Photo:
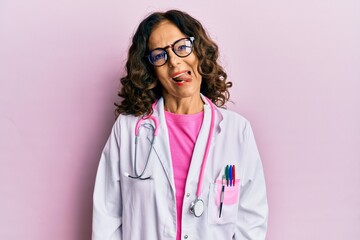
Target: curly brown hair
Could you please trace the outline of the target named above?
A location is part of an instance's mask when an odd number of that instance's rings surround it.
[[[157,25],[163,21],[168,20],[177,26],[180,30],[184,34],[195,38],[194,45],[194,52],[199,60],[198,70],[202,78],[202,80],[200,92],[211,100],[216,106],[223,106],[228,100],[230,96],[228,89],[232,86],[232,82],[226,81],[227,75],[223,68],[217,62],[219,54],[218,47],[216,43],[210,39],[200,22],[184,12],[177,10],[171,10],[164,12],[157,12],[153,13],[147,17],[141,22],[132,39],[132,44],[129,49],[126,65],[126,76],[122,77],[120,81],[123,86],[118,93],[122,100],[120,104],[115,103],[116,108],[115,112],[118,117],[120,114],[137,116],[144,115],[148,115],[152,113],[152,103],[162,96],[162,87],[156,76],[154,69],[146,57],[148,51],[147,47],[149,38],[152,31]]]

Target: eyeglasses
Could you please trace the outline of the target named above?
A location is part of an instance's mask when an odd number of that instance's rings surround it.
[[[159,67],[163,65],[167,62],[168,58],[168,54],[166,50],[170,47],[174,53],[179,57],[183,58],[188,56],[192,53],[194,37],[190,37],[188,38],[182,38],[169,45],[164,48],[157,48],[151,51],[147,57],[148,57],[149,62],[153,65],[157,67]]]

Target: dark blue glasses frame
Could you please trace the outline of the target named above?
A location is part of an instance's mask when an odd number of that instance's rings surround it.
[[[163,48],[157,48],[152,50],[147,57],[150,63],[155,66],[159,67],[165,64],[168,60],[168,56],[167,49],[171,48],[174,53],[179,57],[183,58],[188,56],[192,53],[193,49],[193,45],[194,37],[189,37],[187,38],[183,38],[179,39],[172,44],[169,45]]]

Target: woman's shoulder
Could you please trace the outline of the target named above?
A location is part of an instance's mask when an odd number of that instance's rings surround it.
[[[115,123],[121,123],[119,124],[123,123],[135,121],[137,121],[138,117],[137,117],[133,115],[129,115],[121,114],[119,115],[118,115],[116,120]]]
[[[219,111],[221,112],[222,118],[221,122],[220,123],[220,127],[229,133],[237,133],[241,132],[244,138],[248,138],[252,133],[252,127],[250,121],[242,115],[234,111],[226,109],[220,108]]]
[[[249,124],[249,120],[242,115],[237,112],[223,108],[218,108],[223,118],[223,121],[229,122],[228,121],[242,125],[247,126],[245,125]]]
[[[129,115],[121,114],[119,115],[118,115],[113,125],[113,128],[117,131],[121,129],[125,129],[132,126],[138,121],[138,117],[137,117],[133,115]]]

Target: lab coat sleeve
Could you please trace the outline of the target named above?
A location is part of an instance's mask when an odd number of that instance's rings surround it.
[[[122,240],[122,214],[121,210],[122,208],[121,191],[119,179],[119,143],[120,141],[118,137],[119,135],[118,128],[115,123],[110,136],[106,144],[102,153],[96,177],[93,199],[93,217],[92,240]]]
[[[268,215],[268,206],[267,201],[265,180],[261,160],[256,144],[253,132],[249,123],[247,122],[244,132],[245,162],[244,176],[240,191],[238,219],[236,226],[236,230],[234,238],[236,240],[264,240],[266,236]]]

